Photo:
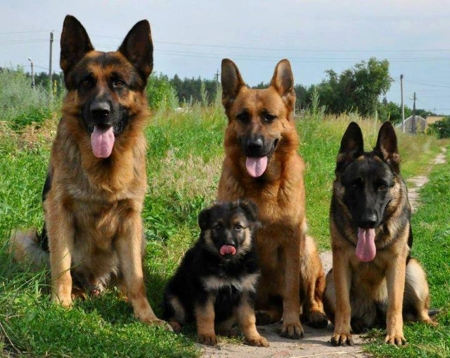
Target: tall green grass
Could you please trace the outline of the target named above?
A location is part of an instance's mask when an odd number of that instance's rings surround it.
[[[136,321],[128,304],[119,298],[114,289],[99,297],[76,302],[72,310],[65,310],[49,303],[49,279],[47,270],[36,272],[21,269],[12,261],[7,249],[7,241],[12,229],[19,227],[41,227],[43,220],[40,200],[47,167],[51,140],[55,133],[56,119],[51,119],[41,124],[40,128],[26,127],[19,131],[12,131],[7,123],[0,125],[9,130],[7,135],[0,135],[0,348],[16,354],[23,352],[32,356],[111,357],[118,356],[141,357],[194,357],[200,352],[185,335],[175,335],[153,327],[146,326]],[[222,143],[227,121],[220,104],[216,103],[209,107],[194,106],[179,112],[163,108],[155,112],[146,132],[148,143],[148,188],[143,215],[148,246],[144,265],[149,299],[157,314],[161,313],[159,307],[164,285],[177,266],[181,256],[198,236],[197,217],[200,210],[214,201],[224,152]],[[298,119],[297,125],[302,141],[299,150],[306,162],[307,213],[310,233],[316,237],[322,250],[329,249],[328,211],[335,160],[342,135],[350,120],[357,120],[366,136],[367,150],[376,143],[377,123],[349,116],[344,118],[319,120],[311,117]],[[400,149],[404,159],[402,167],[408,176],[426,171],[430,157],[439,151],[440,142],[431,137],[420,136],[414,137],[399,135]]]

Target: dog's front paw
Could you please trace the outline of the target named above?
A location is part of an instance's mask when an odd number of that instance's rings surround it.
[[[70,308],[72,306],[73,302],[71,295],[70,295],[67,297],[58,296],[54,295],[52,298],[52,302],[66,308]]]
[[[265,338],[261,336],[258,337],[253,339],[247,340],[247,344],[251,346],[262,347],[268,347],[269,345],[269,343],[266,338]]]
[[[335,332],[331,338],[331,344],[334,346],[346,346],[344,345],[352,346],[354,343],[352,337],[350,333],[344,334],[346,333],[337,333]]]
[[[148,320],[144,322],[148,324],[158,326],[168,331],[173,332],[174,330],[172,326],[167,322],[163,320],[159,319],[155,318],[157,319]]]
[[[404,334],[387,334],[385,339],[385,343],[399,346],[404,345],[406,344],[406,340],[403,335]]]
[[[283,323],[282,326],[280,336],[285,337],[283,338],[296,339],[303,338],[304,334],[303,329],[300,323],[300,322],[296,323],[287,324],[289,323]]]
[[[217,345],[218,341],[217,336],[214,334],[199,334],[198,337],[198,341],[199,343],[211,346],[213,346]]]

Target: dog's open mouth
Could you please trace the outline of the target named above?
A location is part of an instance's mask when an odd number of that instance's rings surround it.
[[[258,157],[247,157],[246,162],[246,168],[249,175],[255,178],[257,178],[263,175],[267,168],[268,162],[270,157],[273,153],[275,150],[279,140],[277,138],[273,143],[273,145],[271,149],[267,155]]]
[[[107,158],[111,155],[115,141],[115,137],[114,130],[113,126],[106,126],[96,125],[92,127],[91,138],[91,143],[93,154],[98,158]]]
[[[376,249],[375,240],[376,234],[374,228],[358,228],[358,239],[355,253],[358,259],[363,262],[370,262],[375,258],[376,254]]]
[[[107,158],[111,155],[114,145],[117,134],[118,135],[123,131],[124,125],[124,121],[121,121],[119,124],[114,126],[98,124],[96,125],[88,125],[88,131],[91,136],[91,144],[94,155],[98,158]]]
[[[230,245],[223,245],[220,249],[220,254],[223,256],[231,256],[236,254],[236,248],[234,246]]]

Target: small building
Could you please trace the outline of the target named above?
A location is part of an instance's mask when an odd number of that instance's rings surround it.
[[[427,120],[422,117],[418,115],[414,115],[416,116],[411,116],[405,119],[405,133],[415,134],[416,133],[424,133],[427,125]],[[396,127],[402,129],[402,124],[401,122]]]

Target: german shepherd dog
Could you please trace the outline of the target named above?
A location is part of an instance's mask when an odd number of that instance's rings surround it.
[[[403,345],[405,341],[403,330],[403,320],[416,320],[433,324],[428,314],[429,302],[429,290],[425,273],[418,261],[410,257],[413,238],[410,222],[411,210],[407,195],[407,188],[400,175],[399,165],[400,161],[395,131],[390,122],[385,122],[380,128],[376,145],[372,152],[364,152],[363,136],[360,127],[353,121],[348,127],[342,139],[337,161],[330,213],[330,225],[333,260],[333,267],[327,275],[324,297],[325,311],[335,327],[331,342],[335,346],[353,344],[351,332],[359,333],[373,327],[386,327],[387,333],[385,341],[390,344]]]
[[[43,191],[43,202],[45,221],[42,233],[20,234],[13,237],[16,255],[19,259],[26,255],[36,262],[46,258],[43,251],[49,251],[52,285],[52,300],[66,307],[72,305],[72,292],[78,289],[96,295],[113,279],[117,279],[139,319],[148,324],[166,325],[156,317],[147,299],[144,285],[142,262],[145,244],[141,215],[146,187],[146,142],[143,130],[148,118],[148,107],[145,92],[146,84],[153,67],[153,47],[149,23],[145,20],[138,22],[130,31],[116,52],[103,52],[95,51],[85,29],[75,17],[69,15],[65,18],[61,38],[61,51],[60,64],[63,71],[67,93],[51,154],[47,177]]]
[[[325,284],[325,278],[314,240],[306,235],[305,200],[305,192],[303,179],[304,163],[297,152],[299,141],[294,121],[295,96],[293,74],[288,60],[282,60],[277,64],[269,87],[265,89],[251,89],[246,86],[236,65],[230,59],[223,59],[221,78],[223,92],[222,100],[228,120],[224,141],[225,153],[218,189],[218,199],[222,201],[245,199],[253,201],[258,207],[259,219],[262,225],[257,232],[257,249],[261,272],[261,277],[256,300],[257,324],[266,324],[282,320],[281,336],[296,339],[303,337],[303,329],[299,317],[301,310],[306,321],[317,327],[325,327],[328,321],[323,311],[322,296]]]
[[[188,250],[175,274],[167,284],[164,295],[163,308],[163,318],[168,320],[174,331],[179,331],[182,325],[192,320],[196,321],[199,342],[209,345],[217,345],[217,338],[215,332],[215,323],[220,334],[231,334],[233,324],[238,323],[249,345],[267,347],[269,344],[265,338],[259,335],[255,325],[254,303],[257,281],[260,273],[258,268],[255,245],[253,238],[259,225],[256,206],[248,201],[237,201],[217,204],[202,211],[199,216],[198,221],[201,230],[200,237],[193,247]]]

